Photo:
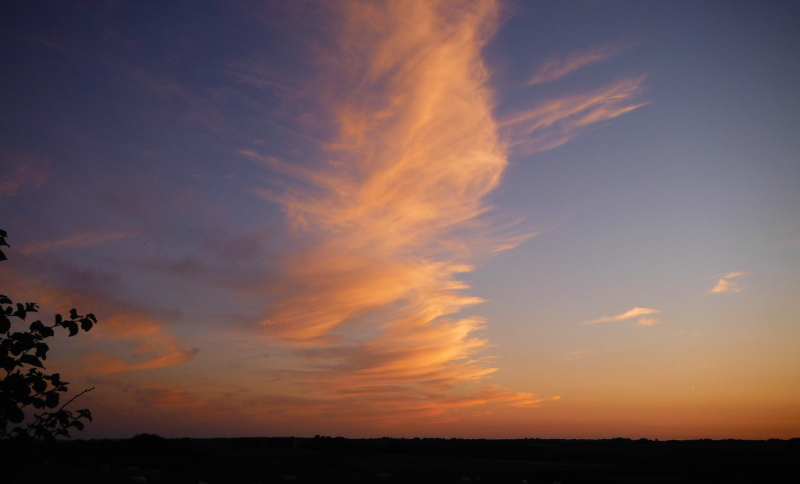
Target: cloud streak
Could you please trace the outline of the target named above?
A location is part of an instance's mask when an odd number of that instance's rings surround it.
[[[530,86],[554,81],[580,69],[586,66],[606,60],[617,55],[627,48],[627,46],[617,47],[609,45],[605,45],[572,53],[562,57],[550,60],[541,67],[537,71],[528,82],[527,85]]]
[[[634,318],[644,315],[660,313],[661,311],[657,309],[635,307],[627,312],[611,316],[601,318],[585,322],[584,324],[594,324],[616,322]],[[655,324],[654,319],[648,318],[642,318],[638,324],[645,326]]]
[[[524,154],[537,153],[558,147],[574,139],[593,124],[615,118],[643,106],[649,103],[634,101],[644,93],[644,76],[624,79],[585,93],[568,96],[544,102],[532,108],[509,115],[502,120],[501,127],[515,149]]]

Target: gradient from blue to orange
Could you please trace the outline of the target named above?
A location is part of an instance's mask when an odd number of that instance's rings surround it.
[[[0,270],[3,294],[40,303],[44,316],[73,307],[98,314],[100,325],[85,337],[54,342],[47,368],[70,376],[73,388],[98,387],[81,402],[97,416],[84,437],[118,437],[146,431],[168,436],[295,435],[513,437],[786,438],[800,435],[800,34],[796,3],[398,1],[256,2],[171,5],[138,2],[5,4],[0,15],[0,227],[9,232],[12,247]]]

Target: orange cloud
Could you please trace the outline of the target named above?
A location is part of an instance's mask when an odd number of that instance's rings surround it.
[[[387,411],[358,413],[380,419],[408,415],[438,415],[485,400],[520,405],[541,401],[531,394],[501,390],[457,397],[460,386],[475,384],[496,370],[479,353],[488,347],[488,341],[475,335],[485,326],[482,319],[453,317],[460,311],[483,300],[464,293],[469,288],[457,276],[473,269],[466,261],[478,254],[506,249],[522,242],[526,237],[497,240],[480,217],[489,209],[483,198],[498,186],[508,160],[492,114],[494,101],[480,51],[497,26],[498,4],[494,1],[465,2],[346,2],[344,28],[330,57],[321,60],[325,87],[318,90],[338,133],[325,148],[330,160],[322,166],[298,166],[279,159],[244,150],[240,153],[301,183],[283,191],[260,190],[257,194],[282,205],[299,244],[282,261],[290,293],[262,323],[267,336],[282,344],[309,372],[291,374],[291,384],[314,393],[326,411],[336,408],[350,416],[377,402]]]
[[[661,311],[656,309],[642,308],[636,307],[624,313],[612,316],[604,317],[598,319],[585,322],[584,324],[592,324],[614,322],[625,320],[648,314],[660,313]],[[642,318],[645,322],[644,324],[640,319],[640,325],[646,325],[650,318]]]
[[[553,81],[565,76],[586,66],[603,61],[617,55],[628,47],[627,46],[617,47],[607,45],[576,52],[557,59],[550,60],[541,67],[527,83],[530,86]]]
[[[87,335],[90,342],[84,349],[93,354],[83,359],[89,374],[104,374],[162,368],[175,365],[191,359],[199,352],[196,348],[188,349],[172,333],[167,330],[148,313],[102,294],[96,294],[91,291],[75,286],[61,287],[42,277],[34,277],[11,269],[10,285],[3,287],[4,292],[16,300],[36,301],[43,311],[67,314],[71,308],[76,307],[79,313],[93,312],[98,318],[98,322]],[[108,353],[109,349],[113,349],[114,355]],[[104,349],[99,351],[98,345]]]
[[[270,197],[282,203],[299,236],[318,241],[315,247],[288,257],[285,262],[290,275],[304,288],[264,324],[272,334],[288,340],[307,341],[328,335],[335,329],[380,312],[386,321],[424,328],[438,318],[481,301],[459,294],[465,286],[453,277],[472,268],[452,259],[469,255],[469,241],[451,234],[488,210],[481,199],[496,187],[507,163],[491,114],[492,96],[485,84],[488,76],[480,58],[480,50],[496,24],[497,6],[494,1],[458,4],[430,2],[390,2],[386,4],[348,3],[346,28],[339,42],[345,49],[336,53],[338,67],[347,71],[328,73],[326,79],[343,79],[345,93],[329,101],[340,134],[328,147],[335,155],[328,168],[311,172],[296,170],[292,174],[324,190],[287,192]],[[354,68],[360,74],[357,86],[347,85],[347,79]],[[273,167],[285,172],[290,168],[270,159]],[[472,329],[475,325],[465,322],[452,325]]]
[[[104,319],[94,332],[95,336],[108,342],[116,342],[133,343],[133,347],[127,346],[125,359],[103,352],[91,355],[84,359],[88,372],[95,374],[106,374],[157,369],[176,365],[194,358],[199,352],[198,348],[187,349],[172,335],[155,322],[143,315],[131,314],[118,314]]]
[[[719,276],[726,279],[729,279],[747,275],[747,273],[739,271],[737,272],[732,272]]]
[[[99,353],[88,357],[84,360],[90,373],[95,374],[106,374],[157,369],[173,366],[184,362],[192,358],[200,351],[196,348],[188,351],[182,349],[177,345],[173,344],[167,346],[168,353],[160,356],[156,356],[149,360],[136,363],[128,363],[123,359],[104,353]]]
[[[732,272],[714,277],[720,277],[717,284],[708,293],[712,294],[731,293],[741,292],[743,289],[738,283],[730,281],[730,279],[747,275],[745,272],[738,271],[740,272]]]
[[[724,279],[719,279],[718,283],[708,292],[712,294],[727,293],[733,293],[742,291],[742,287],[738,283],[729,281]]]

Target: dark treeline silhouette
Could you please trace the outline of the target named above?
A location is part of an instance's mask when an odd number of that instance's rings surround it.
[[[15,482],[146,483],[287,483],[479,483],[483,484],[606,483],[625,482],[648,483],[787,482],[786,476],[797,476],[800,462],[800,439],[759,441],[731,440],[656,441],[620,438],[604,440],[517,439],[513,440],[463,439],[347,439],[339,437],[286,438],[168,439],[152,434],[140,434],[131,439],[56,441],[42,443]],[[0,456],[7,455],[7,449],[0,447]]]

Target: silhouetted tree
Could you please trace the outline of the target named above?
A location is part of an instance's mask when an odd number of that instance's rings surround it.
[[[48,326],[38,320],[31,323],[28,330],[11,332],[12,317],[24,322],[29,313],[37,312],[38,306],[31,302],[14,304],[7,296],[0,294],[0,368],[6,372],[0,381],[0,439],[15,437],[19,438],[32,437],[51,440],[58,436],[69,437],[69,428],[74,427],[81,431],[84,427],[83,419],[92,421],[91,412],[87,409],[77,410],[76,415],[65,409],[72,401],[94,388],[87,389],[60,406],[61,394],[68,391],[68,382],[62,381],[58,373],[46,374],[39,370],[45,370],[42,360],[46,360],[49,347],[43,340],[55,336],[55,328],[67,329],[70,337],[78,334],[80,330],[89,331],[97,321],[94,314],[80,315],[72,308],[67,319],[56,313],[54,324]],[[0,246],[10,247],[6,241],[7,233],[0,229]],[[32,419],[25,423],[27,409],[44,410],[32,415]],[[0,249],[0,261],[7,259]],[[9,430],[9,424],[19,424]]]

